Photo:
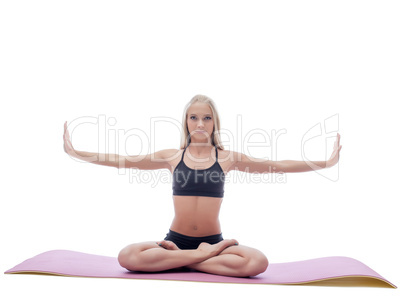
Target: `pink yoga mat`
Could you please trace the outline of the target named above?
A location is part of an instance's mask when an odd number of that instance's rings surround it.
[[[154,273],[130,272],[120,266],[116,258],[65,250],[54,250],[40,254],[21,263],[4,273],[9,274],[15,274],[22,273],[85,277],[108,278],[120,278],[166,280],[205,282],[263,284],[307,284],[337,286],[365,286],[388,287],[397,288],[395,286],[366,265],[352,258],[344,257],[328,257],[295,262],[270,264],[266,271],[254,277],[227,277],[194,271],[176,270]]]

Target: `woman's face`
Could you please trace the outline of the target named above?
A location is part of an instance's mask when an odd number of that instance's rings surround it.
[[[207,103],[195,102],[189,108],[187,114],[187,123],[189,132],[191,136],[191,140],[199,141],[202,142],[206,142],[211,136],[214,129],[214,125],[212,115],[212,111],[210,107]]]

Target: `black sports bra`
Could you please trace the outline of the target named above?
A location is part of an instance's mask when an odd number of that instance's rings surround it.
[[[216,161],[212,166],[206,169],[193,169],[188,167],[183,160],[184,154],[188,145],[187,145],[183,152],[181,160],[174,170],[173,173],[173,183],[172,187],[173,191],[173,195],[192,196],[202,196],[223,198],[224,192],[225,175],[218,161],[218,153],[217,148],[215,145],[216,155]]]

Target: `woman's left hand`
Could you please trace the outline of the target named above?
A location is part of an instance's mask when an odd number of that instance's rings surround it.
[[[341,134],[337,133],[337,139],[335,142],[333,152],[329,159],[326,163],[326,167],[328,168],[333,166],[337,164],[339,160],[339,154],[342,147],[340,144],[340,135]]]

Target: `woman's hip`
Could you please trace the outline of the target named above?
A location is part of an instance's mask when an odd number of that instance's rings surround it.
[[[169,229],[169,233],[167,233],[165,238],[164,239],[164,240],[168,240],[173,242],[181,249],[197,249],[199,245],[203,242],[205,242],[211,244],[215,244],[223,240],[222,234],[223,233],[206,236],[200,237],[195,237],[184,235]]]

